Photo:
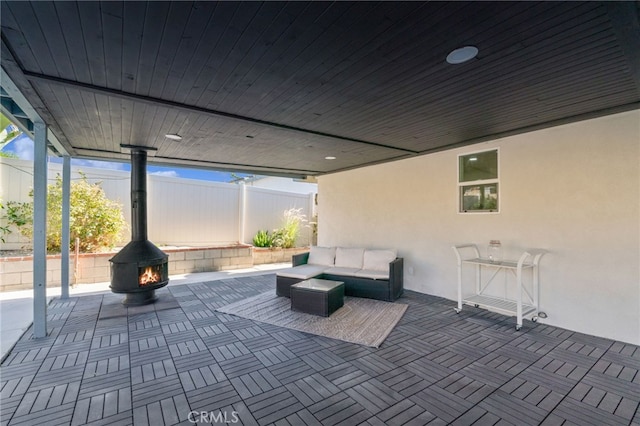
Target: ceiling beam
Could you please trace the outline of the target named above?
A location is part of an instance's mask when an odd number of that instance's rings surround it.
[[[36,111],[29,103],[2,67],[0,69],[0,81],[2,81],[2,88],[3,92],[1,109],[19,126],[22,131],[28,134],[33,138],[34,134],[33,123],[37,121],[44,121]],[[58,156],[65,156],[69,154],[63,145],[49,128],[47,134],[47,141],[50,149]],[[14,112],[17,112],[17,116]]]
[[[633,102],[626,104],[581,114],[548,121],[507,131],[489,134],[481,137],[469,139],[449,144],[443,145],[430,149],[422,151],[417,155],[426,155],[443,151],[495,140],[517,135],[573,123],[598,118],[603,116],[617,114],[635,110],[640,110],[640,102]]]
[[[418,151],[347,137],[323,132],[300,128],[239,115],[176,102],[122,91],[69,80],[57,77],[35,73],[27,71],[23,71],[24,75],[29,81],[37,83],[48,83],[75,89],[131,101],[144,103],[156,106],[178,109],[186,112],[197,113],[250,123],[273,128],[335,139],[404,152],[405,154],[416,155]]]
[[[244,172],[274,176],[296,178],[305,178],[309,176],[315,176],[322,173],[315,170],[307,170],[291,169],[272,167],[264,167],[246,164],[223,162],[213,162],[201,161],[171,157],[163,157],[156,154],[149,158],[149,164],[176,167],[183,167],[207,170],[225,170],[233,172]],[[92,149],[77,148],[77,158],[91,159],[105,161],[121,161],[125,162],[130,159],[129,153],[108,151]]]
[[[631,2],[606,2],[608,16],[611,20],[613,28],[627,59],[631,74],[637,86],[640,87],[640,49],[637,47],[640,46],[640,7],[638,3],[630,1]]]

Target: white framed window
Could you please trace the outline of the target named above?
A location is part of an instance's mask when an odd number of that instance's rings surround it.
[[[489,213],[499,213],[499,154],[498,149],[490,150],[458,155],[458,185],[459,213],[476,213],[480,212]]]

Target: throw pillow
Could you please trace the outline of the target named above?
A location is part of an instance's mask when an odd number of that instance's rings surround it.
[[[345,248],[339,247],[336,249],[335,266],[338,267],[351,268],[362,269],[363,264],[364,248]]]
[[[396,259],[397,255],[396,250],[365,250],[364,255],[363,270],[383,271],[388,273],[389,269],[389,263]]]
[[[325,247],[313,246],[310,248],[310,252],[308,260],[308,264],[324,265],[329,266],[333,266],[335,259],[335,253],[336,249],[333,247]]]

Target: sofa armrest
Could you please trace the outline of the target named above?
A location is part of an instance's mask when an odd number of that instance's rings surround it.
[[[397,258],[389,264],[389,292],[390,290],[389,299],[390,301],[394,301],[398,298],[403,294],[403,277],[404,273],[403,268],[403,258]]]
[[[309,263],[308,262],[309,252],[304,252],[306,253],[302,253],[295,255],[292,256],[292,265],[293,267]]]

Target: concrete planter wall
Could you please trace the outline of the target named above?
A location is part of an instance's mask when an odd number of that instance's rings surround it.
[[[234,245],[222,247],[162,249],[169,255],[169,273],[173,275],[249,268],[255,265],[272,263],[291,262],[291,256],[298,253],[308,251],[308,248],[283,249],[263,249],[255,248],[249,245]],[[29,289],[33,288],[33,256],[0,258],[0,291],[9,291]],[[84,284],[106,282],[110,281],[110,265],[109,260],[115,253],[101,253],[97,254],[80,254],[78,261],[78,274],[74,277],[75,258],[72,254],[70,263],[70,271],[71,283]],[[60,255],[49,255],[47,259],[47,286],[53,287],[60,286],[61,266]]]
[[[309,251],[309,247],[300,247],[284,249],[280,248],[265,248],[253,247],[253,260],[254,264],[261,264],[278,263],[291,262],[293,255]]]

